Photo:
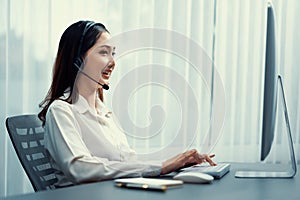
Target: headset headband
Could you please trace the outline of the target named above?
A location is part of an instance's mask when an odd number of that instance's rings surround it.
[[[77,55],[77,58],[80,57],[80,54],[82,46],[83,41],[85,36],[89,29],[93,27],[96,23],[92,21],[88,21],[85,26],[84,31],[82,33],[81,38],[79,44]]]

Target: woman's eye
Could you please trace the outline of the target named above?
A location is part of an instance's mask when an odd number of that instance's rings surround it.
[[[109,52],[105,50],[101,51],[100,50],[100,54],[105,55],[107,55]]]
[[[100,53],[99,54],[106,56],[110,55],[114,57],[116,53],[114,52],[116,51],[102,50],[98,52]]]

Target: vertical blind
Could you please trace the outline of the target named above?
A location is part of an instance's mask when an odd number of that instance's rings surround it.
[[[86,19],[104,23],[110,31],[113,39],[120,42],[117,46],[116,67],[110,81],[111,89],[105,93],[105,102],[115,112],[118,122],[127,135],[130,145],[143,157],[151,155],[164,154],[161,158],[178,153],[182,150],[192,148],[217,153],[217,161],[238,161],[255,162],[259,160],[262,112],[263,74],[266,26],[266,1],[256,0],[190,0],[186,1],[174,0],[157,1],[149,0],[110,1],[106,0],[67,0],[63,1],[55,0],[42,1],[36,0],[21,1],[13,0],[0,0],[0,101],[0,132],[0,155],[2,159],[0,166],[0,196],[34,192],[17,158],[3,123],[8,116],[39,112],[38,105],[44,97],[50,85],[52,68],[60,36],[67,26],[79,20]],[[299,161],[300,125],[300,92],[299,69],[300,58],[296,54],[300,44],[300,22],[296,20],[296,14],[300,7],[300,2],[293,0],[289,1],[273,0],[276,19],[276,34],[277,68],[283,78],[297,158]],[[281,162],[287,157],[288,151],[283,134],[277,134],[270,161]],[[212,119],[219,119],[220,130],[214,135],[215,126]],[[225,99],[220,98],[216,85],[221,84]],[[217,109],[218,103],[224,103],[224,114]],[[279,122],[276,131],[280,133],[284,132],[283,126]],[[134,40],[127,41],[126,36],[130,38],[137,36]],[[282,121],[282,117],[278,117],[278,122]],[[203,148],[206,144],[211,148]]]

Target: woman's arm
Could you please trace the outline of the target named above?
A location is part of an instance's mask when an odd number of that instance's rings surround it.
[[[147,175],[160,175],[162,163],[150,163],[134,161],[123,162],[117,161],[111,161],[106,158],[102,158],[91,155],[91,154],[82,139],[79,126],[73,114],[69,105],[65,102],[62,101],[58,103],[54,103],[49,109],[47,114],[46,123],[45,146],[49,152],[55,163],[69,180],[74,183],[89,182],[116,178],[121,177],[131,177]]]

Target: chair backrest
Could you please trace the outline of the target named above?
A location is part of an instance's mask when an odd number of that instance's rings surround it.
[[[50,189],[54,189],[53,185],[57,180],[54,174],[54,170],[51,166],[49,157],[44,148],[44,129],[41,122],[36,115],[22,115],[18,116],[8,117],[6,120],[6,127],[15,150],[20,161],[35,191],[45,190]]]

